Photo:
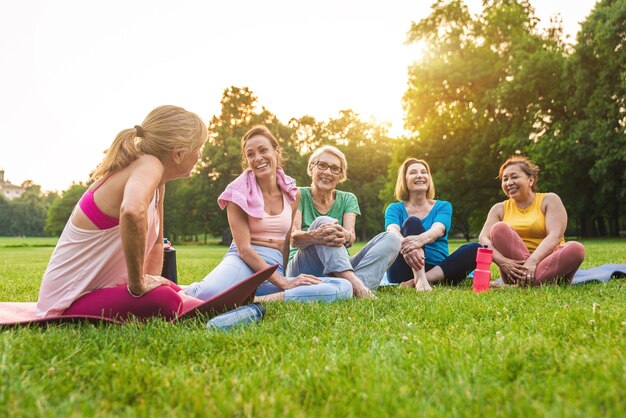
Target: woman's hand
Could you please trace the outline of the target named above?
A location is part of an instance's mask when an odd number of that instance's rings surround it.
[[[164,285],[169,286],[170,281],[167,279],[159,276],[155,276],[144,273],[142,281],[138,283],[128,284],[128,289],[133,296],[139,297],[149,292],[155,288]]]
[[[417,248],[409,252],[405,253],[401,252],[405,260],[410,267],[414,270],[421,270],[425,265],[425,261],[424,252],[422,248]]]
[[[532,285],[533,281],[535,280],[535,276],[537,265],[530,257],[523,263],[522,268],[526,270],[524,275],[518,283],[519,285],[524,286],[528,286]]]
[[[410,236],[403,238],[400,251],[403,255],[412,251],[423,248],[425,244],[422,239],[420,235],[416,236]]]
[[[301,286],[309,285],[313,285],[321,283],[321,279],[320,279],[315,276],[307,274],[302,274],[290,279],[284,279],[287,281],[284,285],[283,290],[285,290]]]
[[[520,260],[514,260],[503,257],[503,259],[498,264],[504,275],[514,284],[523,284],[520,282],[524,279],[527,272],[526,268],[524,266],[524,261]]]
[[[333,221],[335,222],[325,224],[309,232],[315,239],[316,243],[323,245],[339,247],[343,245],[346,241],[346,236],[345,229],[339,225],[337,221]]]
[[[356,281],[359,283],[352,283],[353,289],[353,293],[354,297],[359,298],[370,299],[375,300],[373,299],[378,299],[371,291],[370,289],[366,287],[364,283],[359,280]]]

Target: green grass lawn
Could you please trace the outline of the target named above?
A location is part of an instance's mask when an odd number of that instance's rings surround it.
[[[205,330],[206,317],[171,324],[157,320],[120,326],[79,324],[0,331],[0,416],[288,416],[303,417],[346,416],[365,417],[400,416],[625,416],[626,408],[626,280],[574,287],[507,288],[474,295],[468,279],[459,288],[439,287],[430,294],[417,294],[410,289],[387,288],[377,291],[377,301],[353,300],[330,304],[267,304],[267,317],[259,324],[225,333],[210,333]],[[41,277],[53,248],[49,247],[9,246],[15,243],[0,238],[0,301],[36,301]],[[177,246],[179,275],[183,284],[202,277],[218,263],[226,248]],[[584,269],[605,263],[626,263],[626,240],[588,240]],[[451,249],[463,243],[454,241]]]

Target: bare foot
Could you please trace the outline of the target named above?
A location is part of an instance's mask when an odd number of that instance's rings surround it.
[[[433,290],[428,281],[424,279],[425,280],[421,280],[417,281],[416,286],[415,284],[416,291],[421,292],[428,292]]]
[[[415,286],[415,279],[413,279],[400,283],[399,287],[402,288],[414,288]]]

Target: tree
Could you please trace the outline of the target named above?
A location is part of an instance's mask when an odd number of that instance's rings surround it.
[[[47,213],[45,227],[45,231],[52,235],[59,236],[63,230],[77,202],[87,189],[86,185],[82,183],[73,183],[67,190],[62,192],[60,197],[57,197],[52,203]]]

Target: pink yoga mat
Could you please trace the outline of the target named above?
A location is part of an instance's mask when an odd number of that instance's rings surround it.
[[[270,277],[279,265],[275,264],[256,273],[207,301],[203,301],[189,296],[183,296],[183,308],[182,313],[177,319],[191,318],[201,314],[215,315],[252,302],[258,286]],[[31,324],[42,325],[61,323],[72,323],[86,321],[92,323],[98,323],[102,322],[118,324],[123,322],[113,318],[100,316],[82,315],[54,316],[42,319],[36,317],[36,302],[0,302],[0,327],[13,327]]]

